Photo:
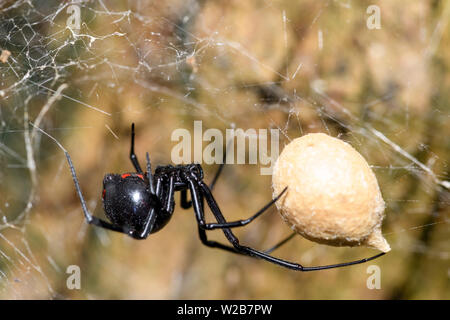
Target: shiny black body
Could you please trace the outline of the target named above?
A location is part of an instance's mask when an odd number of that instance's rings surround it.
[[[263,252],[241,244],[231,229],[247,225],[264,212],[286,191],[287,187],[281,193],[255,214],[248,219],[229,222],[225,219],[217,203],[212,194],[212,190],[225,164],[221,164],[212,182],[209,186],[203,181],[203,170],[199,164],[158,166],[153,175],[148,152],[146,156],[147,164],[145,174],[141,168],[134,152],[134,124],[132,125],[130,159],[136,171],[135,173],[115,174],[106,174],[103,183],[103,201],[105,213],[111,223],[93,216],[89,211],[81,191],[74,167],[69,154],[65,151],[74,182],[86,220],[90,224],[110,230],[124,233],[136,239],[145,239],[149,235],[162,229],[170,221],[175,207],[174,192],[181,192],[180,204],[182,208],[187,209],[193,207],[198,227],[198,231],[200,239],[204,245],[243,255],[259,258],[287,268],[299,271],[313,271],[347,266],[362,263],[377,258],[385,253],[381,253],[371,257],[355,261],[331,265],[312,267],[305,267],[299,264],[274,257],[270,253],[294,237],[294,233],[268,250]],[[221,229],[230,245],[207,239],[206,230]],[[204,210],[205,206],[205,200],[218,223],[206,223]],[[187,201],[187,192],[189,192],[191,200]]]
[[[105,214],[113,224],[123,226],[131,230],[138,230],[142,229],[148,214],[151,208],[155,208],[157,210],[161,210],[157,197],[149,192],[148,187],[148,181],[142,175],[130,174],[125,175],[113,174],[105,175],[103,182],[104,189],[102,198],[104,207]],[[162,220],[157,218],[155,224],[162,224]]]
[[[103,193],[102,197],[105,213],[109,220],[114,224],[126,227],[132,233],[130,234],[138,239],[144,238],[138,232],[144,229],[146,220],[149,213],[153,208],[157,212],[153,227],[149,229],[149,233],[154,233],[160,230],[168,223],[172,216],[175,205],[172,192],[188,190],[188,182],[185,177],[192,174],[198,180],[203,180],[203,171],[200,165],[194,164],[189,165],[167,166],[158,166],[153,174],[154,194],[152,194],[147,174],[139,173],[111,174],[106,174],[103,183]]]

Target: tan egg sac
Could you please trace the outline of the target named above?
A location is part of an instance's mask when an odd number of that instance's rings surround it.
[[[273,177],[274,196],[278,195],[287,185],[288,191],[276,202],[284,220],[296,231],[307,239],[324,244],[338,246],[357,246],[362,245],[377,249],[385,252],[390,251],[390,246],[382,236],[381,229],[385,206],[375,175],[363,157],[347,143],[322,133],[307,134],[294,140],[285,147],[274,166]]]

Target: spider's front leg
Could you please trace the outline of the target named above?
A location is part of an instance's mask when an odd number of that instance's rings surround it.
[[[227,146],[224,153],[223,154],[223,158],[222,163],[220,163],[218,168],[209,186],[210,191],[212,192],[215,186],[217,181],[223,170],[226,163],[226,156],[229,149],[232,145],[232,140],[230,140],[227,144]],[[180,203],[181,207],[184,209],[188,209],[193,206],[192,205],[192,201],[188,201],[187,198],[187,190],[181,190]]]
[[[192,207],[192,200],[188,201],[187,196],[187,190],[181,190],[180,193],[180,204],[183,209],[188,209]],[[224,157],[223,161],[219,166],[209,187],[210,190],[212,191],[224,167],[225,163],[226,156],[224,152]]]
[[[201,221],[201,227],[207,230],[230,228],[240,227],[244,226],[248,224],[258,217],[274,204],[287,190],[287,186],[278,196],[273,199],[268,203],[261,209],[253,215],[246,219],[229,222],[224,221],[223,223],[206,223],[203,218]],[[213,197],[211,191],[207,185],[202,181],[197,181],[202,190],[202,194],[208,199]]]

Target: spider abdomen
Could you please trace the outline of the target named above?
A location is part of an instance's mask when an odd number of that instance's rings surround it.
[[[128,227],[131,231],[137,231],[142,230],[151,208],[158,206],[158,202],[155,200],[154,196],[150,194],[148,187],[148,183],[141,174],[136,174],[129,173],[125,174],[109,174],[105,176],[103,183],[103,202],[105,213],[109,220],[114,224]]]

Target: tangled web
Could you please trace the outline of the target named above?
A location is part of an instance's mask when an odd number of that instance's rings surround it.
[[[136,121],[151,138],[157,161],[168,162],[170,133],[177,128],[192,128],[193,119],[201,119],[206,128],[277,128],[281,134],[281,146],[307,132],[325,132],[349,142],[363,154],[377,175],[387,204],[385,234],[393,248],[391,265],[404,257],[410,265],[390,288],[384,297],[439,297],[442,291],[433,291],[436,283],[449,277],[449,167],[449,67],[449,31],[450,6],[447,2],[434,6],[422,3],[406,8],[398,1],[380,1],[381,29],[366,28],[368,3],[357,4],[350,1],[258,1],[221,3],[197,0],[183,1],[53,1],[0,1],[0,296],[7,299],[29,297],[50,298],[75,296],[66,286],[66,267],[73,262],[83,264],[81,240],[86,237],[86,230],[61,151],[36,130],[41,127],[62,141],[78,161],[78,170],[93,173],[81,175],[87,185],[99,180],[106,169],[101,160],[123,157],[129,122]],[[421,293],[416,282],[407,280],[434,270],[439,270]],[[179,278],[171,283],[158,297],[182,297]],[[69,235],[78,239],[73,246],[66,243],[64,231],[76,220],[77,224]],[[97,207],[96,189],[87,187],[92,211]],[[107,297],[112,296],[86,289],[80,297]],[[107,234],[98,231],[94,234],[105,247],[111,242]],[[90,160],[82,160],[82,155],[96,152],[96,145],[101,151]],[[89,147],[77,141],[92,142]],[[260,197],[251,202],[260,203]]]

